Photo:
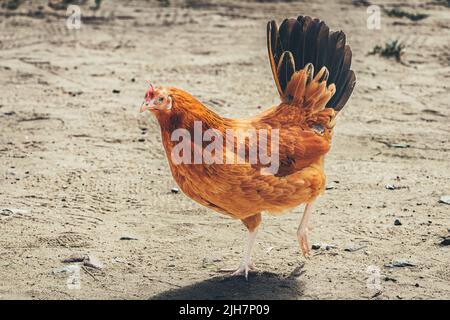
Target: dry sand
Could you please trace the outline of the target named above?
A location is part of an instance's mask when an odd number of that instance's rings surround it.
[[[388,8],[401,4],[402,9],[431,15],[418,22],[382,15],[381,30],[368,30],[366,7],[353,5],[351,0],[282,2],[256,1],[170,1],[169,7],[162,1],[104,1],[97,12],[84,5],[81,30],[67,30],[65,12],[49,9],[46,1],[26,1],[16,10],[0,9],[0,171],[0,298],[63,299],[266,298],[279,299],[450,299],[450,247],[438,245],[448,235],[450,206],[439,202],[439,197],[450,194],[450,91],[450,8],[427,1],[372,1]],[[242,277],[231,278],[217,272],[219,268],[238,266],[246,233],[242,224],[195,204],[182,194],[170,193],[174,184],[166,161],[155,120],[137,112],[149,83],[183,87],[223,116],[240,117],[253,115],[278,102],[266,55],[265,38],[266,21],[300,14],[316,16],[326,21],[333,30],[343,29],[354,52],[353,68],[359,78],[354,95],[338,119],[333,145],[325,163],[331,189],[318,201],[312,220],[311,243],[328,244],[333,248],[315,250],[308,261],[301,256],[295,233],[302,207],[280,217],[264,216],[253,257],[260,271],[251,274],[248,284]],[[101,270],[85,267],[80,271],[80,290],[67,287],[68,274],[57,271],[68,264],[61,261],[78,253],[94,256],[104,265]],[[398,38],[407,45],[403,63],[367,53],[376,45]],[[407,260],[415,266],[392,268],[384,266],[396,260]],[[353,252],[344,251],[350,245],[363,247]],[[389,191],[385,185],[394,185],[398,189]],[[127,236],[138,240],[119,240]],[[372,280],[380,286],[367,285]],[[41,3],[41,14],[35,13]],[[401,226],[393,225],[400,218]]]

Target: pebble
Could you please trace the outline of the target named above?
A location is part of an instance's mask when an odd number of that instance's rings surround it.
[[[320,250],[318,249],[322,248],[326,250],[329,250],[335,248],[336,248],[336,246],[331,244],[313,244],[312,247],[313,250]]]
[[[415,267],[416,265],[416,264],[410,261],[406,260],[395,260],[391,263],[385,264],[386,267],[393,268],[411,267]]]
[[[179,189],[175,187],[171,189],[171,192],[175,194],[178,194],[179,193]]]
[[[94,256],[90,255],[83,254],[79,255],[74,255],[68,258],[62,260],[63,263],[81,263],[85,266],[100,270],[104,267],[103,263],[101,263],[99,259]]]
[[[362,249],[368,247],[365,245],[351,245],[347,246],[344,250],[344,251],[349,252],[354,252]]]
[[[402,222],[398,219],[397,218],[394,222],[394,225],[397,226],[401,226],[402,224]]]
[[[390,147],[397,148],[409,148],[410,146],[409,144],[395,143],[394,144],[390,144]]]
[[[84,261],[89,259],[89,256],[87,255],[73,255],[68,258],[62,260],[63,263],[71,263],[80,262],[84,262]]]
[[[1,210],[0,215],[6,216],[10,216],[14,215],[14,212],[12,210],[8,209],[2,209],[2,212]]]
[[[119,238],[121,239],[119,240],[131,240],[129,241],[134,240],[138,240],[138,238],[127,236],[123,236]]]
[[[266,250],[266,254],[268,254],[275,248],[273,247],[268,247]]]
[[[386,277],[385,276],[384,281],[388,282],[389,281],[396,283],[397,283],[397,279],[390,277]]]
[[[304,265],[305,264],[300,264],[302,265],[297,266],[294,270],[290,275],[290,276],[297,277],[301,276],[304,272],[305,274],[305,270],[303,269]]]
[[[446,204],[450,205],[450,196],[441,196],[439,202],[440,203]]]
[[[84,264],[85,266],[100,270],[104,268],[104,266],[102,262],[100,262],[100,261],[97,257],[93,256],[89,256],[87,260],[84,261]]]

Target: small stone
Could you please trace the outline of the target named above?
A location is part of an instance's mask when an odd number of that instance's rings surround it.
[[[352,245],[354,244],[347,246],[344,250],[344,251],[349,252],[353,252],[363,249],[367,247],[366,245]]]
[[[450,246],[450,237],[448,238],[444,238],[444,240],[439,244],[442,246]]]
[[[204,259],[203,257],[202,264],[202,268],[207,268],[212,266],[212,260],[209,258],[205,257]],[[171,265],[174,266],[174,264],[171,264],[170,266],[169,264],[169,268]]]
[[[445,204],[450,205],[450,196],[441,196],[439,202],[440,203],[441,203]]]
[[[68,258],[62,260],[63,263],[70,263],[83,262],[90,258],[86,255],[82,254],[83,255],[73,255]]]
[[[139,239],[134,237],[128,236],[123,236],[119,238],[121,239],[120,240],[128,241],[137,240]]]
[[[121,91],[117,89],[113,89],[112,92],[114,94],[119,94]]]
[[[380,296],[381,294],[382,296],[382,291],[379,290],[373,294],[371,298],[376,298]]]
[[[386,189],[391,190],[396,190],[397,189],[394,185],[388,184],[385,186]]]
[[[302,264],[298,266],[293,270],[295,271],[291,272],[290,277],[297,277],[301,276],[304,272],[305,274],[305,270],[303,269],[304,265],[305,264]]]
[[[104,266],[102,262],[100,262],[100,261],[97,257],[93,256],[90,255],[87,260],[86,259],[83,263],[85,266],[100,270],[104,268]]]
[[[12,210],[8,209],[2,209],[2,212],[1,210],[0,215],[6,216],[10,216],[14,215],[14,212]]]
[[[312,247],[313,250],[317,250],[321,248],[321,245],[319,244],[313,244]]]
[[[389,281],[396,283],[397,283],[397,279],[391,277],[387,277],[387,275],[384,279],[384,281],[388,282]]]
[[[390,147],[395,148],[409,148],[410,146],[409,144],[397,143],[393,143],[395,144],[390,144]]]
[[[171,189],[171,192],[175,194],[178,194],[179,193],[179,189],[175,187]]]
[[[411,267],[415,267],[416,265],[416,264],[410,261],[406,260],[395,260],[391,263],[385,264],[386,267],[393,268]]]
[[[268,247],[265,252],[267,254],[268,254],[275,248],[272,246],[270,247]]]
[[[394,225],[397,226],[401,226],[402,224],[400,220],[398,219],[397,218],[394,222]]]

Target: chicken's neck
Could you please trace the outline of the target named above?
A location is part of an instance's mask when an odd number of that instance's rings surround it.
[[[173,101],[172,109],[167,112],[156,113],[156,116],[161,128],[162,141],[172,170],[176,181],[178,176],[174,171],[172,160],[172,151],[178,143],[188,148],[189,152],[194,152],[194,146],[197,142],[196,137],[202,137],[207,130],[212,129],[219,132],[224,136],[227,129],[232,126],[233,120],[222,117],[209,109],[194,98],[189,96],[179,97],[172,95]],[[189,141],[189,147],[185,144]],[[203,140],[200,144],[203,145]]]
[[[171,136],[176,129],[184,129],[193,134],[195,129],[199,127],[199,123],[201,123],[201,127],[203,132],[209,129],[214,129],[224,133],[226,129],[232,126],[233,120],[222,117],[209,109],[193,97],[185,95],[182,96],[172,95],[173,99],[173,106],[170,112],[155,114],[161,127],[161,131],[163,135],[167,134]]]

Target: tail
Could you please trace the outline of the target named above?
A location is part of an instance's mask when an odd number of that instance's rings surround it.
[[[351,69],[352,52],[349,46],[345,44],[346,36],[342,31],[330,33],[327,25],[321,20],[300,16],[296,19],[285,19],[279,29],[275,21],[269,21],[267,31],[267,36],[269,57],[272,70],[279,94],[284,102],[303,103],[303,107],[310,107],[317,111],[325,107],[334,109],[337,113],[342,109],[350,97],[356,82],[355,74]]]

